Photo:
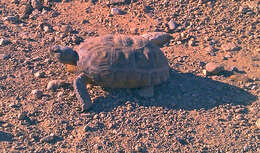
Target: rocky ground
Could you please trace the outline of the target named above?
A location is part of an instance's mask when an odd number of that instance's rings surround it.
[[[260,152],[260,102],[257,98],[260,94],[260,31],[259,0],[161,0],[91,0],[87,1],[51,0],[0,0],[0,132],[0,152],[35,152],[39,153],[52,152],[154,152],[212,152],[225,153],[248,152],[253,153]],[[89,112],[82,112],[73,91],[72,82],[76,74],[65,71],[65,66],[49,57],[49,48],[54,45],[62,45],[75,46],[87,38],[112,33],[132,34],[137,35],[155,31],[163,31],[169,33],[172,37],[171,41],[161,48],[167,57],[172,70],[168,82],[155,87],[155,96],[151,98],[142,98],[136,95],[134,90],[118,90],[104,89],[96,85],[88,88],[95,105]],[[51,90],[46,86],[53,80],[57,80],[58,86],[56,90]],[[210,71],[221,70],[208,76]]]

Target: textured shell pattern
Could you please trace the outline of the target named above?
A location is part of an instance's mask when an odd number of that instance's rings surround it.
[[[161,83],[165,81],[169,78],[169,67],[168,62],[166,58],[160,48],[155,45],[144,38],[140,36],[118,35],[106,35],[101,37],[90,38],[86,40],[76,49],[79,55],[79,60],[77,64],[79,70],[83,72],[96,84],[101,85],[105,87],[116,88],[135,88],[156,85]]]

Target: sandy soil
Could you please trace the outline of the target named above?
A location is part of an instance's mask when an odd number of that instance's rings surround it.
[[[208,152],[229,153],[246,152],[253,153],[260,152],[260,102],[258,98],[260,94],[260,23],[260,0],[156,0],[91,0],[87,1],[55,0],[0,0],[0,7],[0,152],[35,152],[39,153],[52,152],[116,152],[120,153],[149,152]],[[151,98],[141,98],[135,94],[135,90],[111,89],[104,89],[99,86],[89,87],[89,91],[95,104],[89,112],[82,112],[73,91],[72,82],[76,74],[65,71],[65,66],[52,59],[49,54],[50,47],[54,45],[62,45],[73,46],[77,45],[87,38],[117,33],[138,35],[155,31],[163,31],[168,33],[174,38],[161,48],[167,57],[171,68],[170,78],[167,82],[155,87],[155,96]],[[206,63],[214,62],[224,66],[224,72],[209,76],[203,74]],[[47,90],[47,84],[52,80],[64,80],[65,84],[54,91]]]

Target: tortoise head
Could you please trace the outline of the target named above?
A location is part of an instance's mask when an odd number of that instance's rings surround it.
[[[77,65],[77,62],[79,59],[78,53],[71,48],[69,47],[53,46],[50,50],[50,55],[60,62],[64,64]]]

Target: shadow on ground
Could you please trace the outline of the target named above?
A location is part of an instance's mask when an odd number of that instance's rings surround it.
[[[3,132],[5,131],[0,131],[0,142],[5,141],[12,141],[13,139],[13,135],[11,133]]]
[[[170,109],[181,109],[185,110],[202,109],[210,109],[217,106],[224,104],[239,105],[247,105],[258,99],[257,97],[242,89],[234,86],[207,78],[195,76],[194,74],[188,73],[183,73],[171,72],[169,81],[161,85],[155,87],[155,95],[153,98],[149,98],[145,99],[137,96],[134,89],[130,93],[125,90],[119,89],[113,90],[109,90],[110,95],[106,98],[102,97],[95,99],[95,104],[91,110],[95,112],[110,111],[116,107],[121,105],[125,105],[126,100],[131,102],[129,103],[136,103],[136,104],[149,107],[149,106],[153,106],[162,107]]]

